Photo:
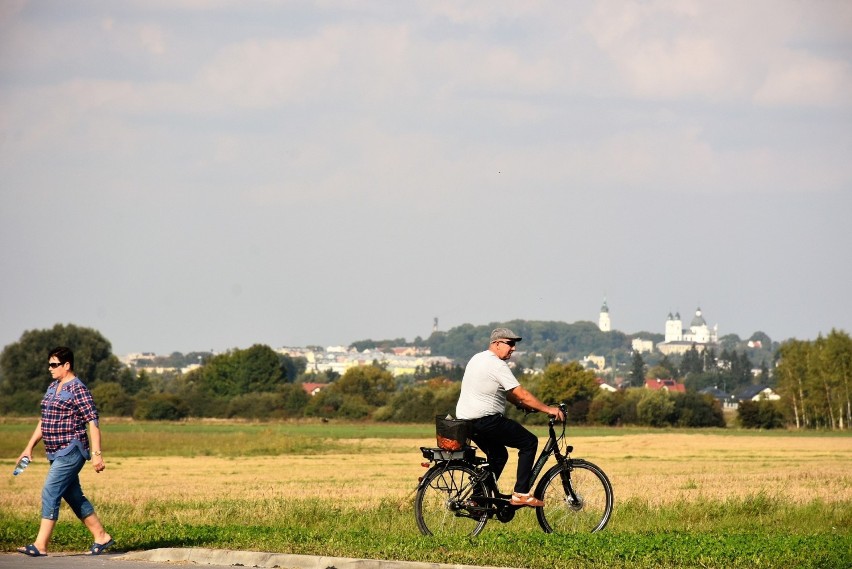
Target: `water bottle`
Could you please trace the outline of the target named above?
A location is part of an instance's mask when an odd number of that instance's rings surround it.
[[[30,459],[24,455],[17,464],[13,472],[13,475],[16,476],[18,475],[26,469],[30,462]]]

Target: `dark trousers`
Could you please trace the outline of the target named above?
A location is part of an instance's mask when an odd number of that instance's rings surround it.
[[[471,438],[478,447],[487,455],[489,462],[489,468],[498,480],[508,460],[508,454],[507,447],[518,449],[518,455],[517,476],[514,491],[522,493],[529,492],[531,483],[531,472],[534,465],[538,442],[537,437],[520,424],[513,420],[505,417],[501,414],[486,416],[473,421],[474,433]]]

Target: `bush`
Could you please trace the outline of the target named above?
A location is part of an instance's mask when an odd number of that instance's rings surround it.
[[[179,420],[185,418],[189,413],[187,405],[176,395],[164,393],[153,394],[137,399],[136,406],[133,417],[140,420]]]
[[[591,402],[588,415],[589,422],[597,424],[612,426],[622,423],[623,408],[625,403],[625,391],[618,391],[616,392],[602,392]]]
[[[109,416],[132,416],[135,404],[134,398],[127,394],[117,382],[103,382],[93,387],[91,391],[100,415]]]
[[[460,390],[460,382],[450,382],[442,378],[437,378],[420,385],[407,387],[393,395],[387,405],[381,408],[373,416],[374,420],[405,422],[432,422],[436,415],[455,414],[455,408]]]
[[[755,428],[764,429],[783,428],[785,424],[783,412],[779,401],[764,400],[759,401],[743,401],[739,403],[737,416],[739,424],[744,428]]]
[[[725,427],[725,422],[721,404],[710,396],[691,392],[683,393],[672,393],[662,390],[653,392],[643,388],[632,388],[625,391],[600,393],[592,402],[589,411],[589,422],[606,425],[638,424],[659,427],[674,425],[682,427]]]
[[[281,399],[279,395],[274,393],[247,393],[233,398],[228,402],[226,414],[227,418],[239,417],[251,419],[263,419],[278,418],[282,416],[282,412]]]
[[[0,414],[5,415],[15,415],[32,416],[40,413],[40,403],[43,396],[43,392],[31,391],[17,391],[7,395],[0,395]]]
[[[662,427],[672,425],[674,417],[675,405],[673,396],[666,390],[661,389],[646,394],[638,403],[636,408],[639,424],[655,427]]]
[[[675,405],[676,425],[682,427],[725,427],[725,422],[721,404],[710,395],[689,392],[675,395]]]

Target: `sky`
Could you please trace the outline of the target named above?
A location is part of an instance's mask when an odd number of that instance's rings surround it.
[[[852,3],[839,0],[669,1],[334,1],[150,0],[61,2],[4,0],[0,5],[0,349],[25,333],[62,323],[95,328],[111,342],[114,353],[225,350],[252,346],[346,345],[356,340],[429,337],[436,317],[439,330],[518,319],[594,323],[605,298],[616,331],[663,333],[668,313],[679,312],[687,324],[697,307],[720,335],[764,332],[774,340],[811,339],[835,329],[852,331]]]

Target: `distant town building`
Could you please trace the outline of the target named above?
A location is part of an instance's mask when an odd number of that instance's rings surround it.
[[[449,368],[453,367],[453,361],[449,358],[442,356],[430,356],[431,350],[427,347],[410,347],[406,346],[390,348],[388,352],[366,349],[361,352],[341,346],[331,346],[323,350],[304,350],[299,352],[300,356],[305,358],[307,363],[306,372],[310,373],[333,372],[342,375],[349,369],[354,367],[371,365],[375,362],[383,366],[395,376],[415,374],[418,368],[426,369],[435,366]],[[287,353],[294,354],[293,350],[287,348]]]
[[[584,357],[580,363],[587,369],[593,367],[601,371],[605,369],[606,365],[604,356],[597,356],[593,354],[589,354],[588,356]]]
[[[723,408],[731,409],[735,409],[739,406],[735,396],[727,393],[716,386],[705,388],[699,391],[699,393],[709,395],[718,401],[719,401]]]
[[[673,316],[669,312],[665,326],[665,340],[657,345],[660,352],[666,355],[675,354],[682,354],[688,351],[694,344],[699,352],[703,352],[707,347],[716,348],[718,341],[718,325],[714,326],[711,331],[702,315],[702,311],[698,307],[688,329],[683,328],[679,312]]]
[[[686,391],[685,385],[678,382],[672,379],[645,379],[645,388],[652,390],[664,390],[672,392],[676,392],[685,393]]]
[[[304,391],[310,396],[314,396],[318,393],[323,389],[329,385],[326,383],[317,383],[307,382],[301,384]]]
[[[644,340],[640,338],[634,338],[631,343],[632,351],[640,353],[649,353],[653,352],[654,348],[654,344],[652,340]]]
[[[611,321],[609,313],[609,309],[605,297],[600,311],[599,318],[599,329],[603,332],[610,332],[612,328],[611,327]]]
[[[758,385],[756,386],[747,386],[742,388],[736,392],[735,397],[740,401],[756,401],[754,402],[765,400],[776,401],[780,399],[780,396],[773,390],[771,388],[764,385]]]

